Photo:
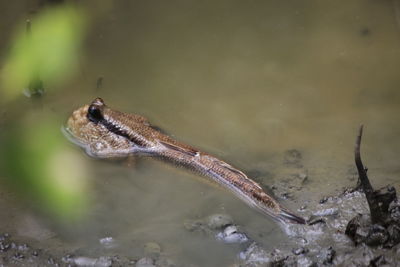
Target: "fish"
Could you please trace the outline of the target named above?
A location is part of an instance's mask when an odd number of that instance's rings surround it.
[[[68,119],[64,131],[69,140],[83,148],[88,155],[95,158],[109,159],[145,156],[154,158],[183,167],[197,173],[231,192],[253,208],[284,224],[305,224],[306,220],[283,206],[271,196],[266,193],[260,185],[251,179],[244,173],[221,159],[188,145],[178,141],[151,124],[148,119],[140,115],[122,112],[109,108],[101,98],[95,98],[90,105],[85,105],[72,112],[72,114]]]

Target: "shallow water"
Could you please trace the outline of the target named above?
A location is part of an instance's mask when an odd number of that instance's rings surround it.
[[[391,184],[398,188],[400,184],[400,134],[399,114],[400,108],[399,74],[400,64],[400,4],[396,1],[355,1],[340,4],[315,1],[305,3],[272,1],[244,2],[239,1],[201,2],[175,1],[171,2],[101,1],[84,2],[92,23],[78,75],[58,92],[48,92],[39,103],[30,104],[31,99],[20,100],[29,110],[53,113],[66,119],[73,110],[100,95],[111,108],[143,115],[178,139],[215,155],[250,174],[258,174],[256,179],[269,188],[288,179],[293,170],[284,163],[284,152],[289,149],[301,151],[303,167],[299,171],[307,174],[307,182],[288,199],[277,196],[280,201],[295,211],[303,205],[315,206],[322,197],[340,192],[344,186],[354,185],[353,147],[358,127],[362,122],[365,126],[362,154],[375,187]],[[229,245],[216,241],[213,236],[189,232],[184,227],[185,220],[203,218],[216,213],[227,213],[253,239],[268,249],[292,242],[274,222],[252,210],[229,193],[203,183],[193,174],[146,159],[140,160],[135,168],[91,159],[76,147],[76,153],[92,170],[90,198],[93,204],[86,220],[76,225],[61,225],[50,222],[4,187],[0,194],[0,215],[9,219],[0,221],[0,231],[7,231],[16,236],[38,239],[44,248],[56,247],[61,251],[77,251],[79,255],[94,257],[112,253],[135,259],[143,256],[143,245],[151,240],[159,243],[164,254],[178,263],[202,266],[225,266],[237,261],[237,253],[243,249],[240,245]],[[38,7],[37,3],[18,1],[18,3],[1,3],[1,55],[5,55],[12,25]],[[111,252],[100,245],[99,239],[111,236],[118,242]],[[7,131],[7,125],[13,116],[7,107],[2,107],[1,127]],[[96,89],[96,82],[100,76],[103,80],[102,86]]]

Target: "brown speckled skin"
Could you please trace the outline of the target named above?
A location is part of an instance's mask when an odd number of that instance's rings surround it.
[[[127,157],[133,155],[144,155],[153,156],[186,167],[212,179],[223,187],[227,188],[250,205],[282,222],[305,223],[304,219],[290,212],[263,191],[261,187],[243,173],[225,162],[185,144],[181,143],[162,133],[150,125],[147,119],[142,116],[120,112],[108,108],[100,98],[96,98],[90,105],[86,105],[74,111],[68,120],[66,130],[71,140],[85,149],[88,154],[94,157],[104,158]],[[88,119],[88,111],[89,107],[97,109],[101,115],[101,120],[94,122]]]

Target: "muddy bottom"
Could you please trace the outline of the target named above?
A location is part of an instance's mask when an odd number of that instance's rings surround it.
[[[273,250],[267,248],[257,241],[240,226],[236,224],[232,217],[226,214],[213,214],[204,218],[185,220],[182,227],[194,237],[201,236],[212,242],[218,242],[226,246],[234,246],[237,253],[232,259],[230,266],[347,266],[395,266],[400,260],[400,246],[397,245],[390,249],[386,249],[379,247],[370,247],[363,244],[355,245],[345,234],[347,223],[357,213],[367,214],[367,207],[364,194],[358,191],[347,191],[340,195],[324,198],[312,208],[304,208],[303,214],[307,216],[311,223],[307,226],[293,225],[281,228],[289,235],[291,241],[285,245],[277,246]],[[115,253],[113,248],[119,242],[111,237],[99,239],[102,248],[97,250],[98,257],[91,257],[82,250],[78,249],[70,249],[61,246],[47,247],[37,241],[15,237],[7,233],[1,233],[0,238],[0,266],[135,266],[139,267],[162,266],[187,266],[189,265],[163,253],[163,249],[157,242],[149,242],[143,245],[143,252],[141,256],[132,256]],[[200,266],[191,263],[190,266]]]
[[[348,222],[358,214],[363,214],[364,220],[369,221],[368,207],[364,194],[356,190],[346,190],[333,196],[326,196],[316,200],[309,200],[304,206],[300,200],[309,189],[310,178],[299,151],[292,149],[283,153],[282,168],[274,174],[261,171],[247,171],[272,194],[282,202],[295,204],[299,207],[296,212],[308,220],[310,225],[293,225],[272,227],[268,230],[279,234],[264,233],[262,228],[254,226],[251,221],[246,223],[235,213],[229,214],[230,209],[217,213],[208,211],[201,213],[187,213],[181,222],[175,222],[178,229],[171,233],[178,240],[182,234],[187,242],[167,243],[163,242],[163,237],[153,233],[155,225],[141,230],[135,229],[135,234],[131,235],[126,231],[127,238],[116,234],[104,235],[94,240],[87,240],[68,236],[63,229],[59,235],[57,226],[43,222],[39,217],[32,215],[24,215],[17,225],[9,225],[4,229],[10,229],[9,233],[3,232],[0,236],[0,266],[134,266],[138,267],[165,266],[236,266],[383,266],[395,266],[400,260],[400,246],[396,245],[389,249],[378,246],[368,246],[364,244],[355,244],[345,233]],[[264,182],[266,176],[270,179],[275,176],[284,177],[267,186]],[[172,227],[164,222],[158,226],[167,231]],[[12,203],[15,199],[10,195],[2,198]],[[16,217],[11,210],[2,217]],[[223,260],[215,261],[215,254],[220,255]],[[148,237],[147,241],[141,238],[141,231]],[[204,253],[209,253],[210,257],[207,262],[207,257]],[[271,244],[271,239],[276,240]],[[157,229],[155,233],[161,233]]]

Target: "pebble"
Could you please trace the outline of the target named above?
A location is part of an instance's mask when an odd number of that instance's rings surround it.
[[[328,201],[328,197],[324,197],[318,202],[321,204],[323,204],[327,202]]]
[[[321,253],[322,255],[323,264],[331,264],[333,261],[334,255],[335,257],[336,251],[331,247],[330,247],[326,249],[323,249]]]
[[[144,245],[144,254],[148,257],[155,259],[156,259],[160,256],[161,250],[161,249],[160,245],[154,242],[149,242]]]
[[[5,234],[1,234],[0,237],[0,241],[3,241],[9,238],[11,236],[7,233],[3,233]]]
[[[146,257],[140,259],[136,262],[135,267],[155,267],[156,265],[154,264],[154,260],[150,258]]]
[[[271,261],[270,255],[262,248],[254,242],[247,248],[247,249],[239,254],[239,258],[244,261],[248,264],[261,264],[270,263]]]
[[[400,205],[399,200],[395,200],[391,202],[389,206],[389,210],[391,218],[394,222],[400,223]]]
[[[387,230],[389,235],[389,247],[392,247],[400,243],[400,227],[395,225],[390,225]]]
[[[91,258],[87,257],[77,257],[72,259],[74,264],[78,265],[76,266],[93,267],[108,267],[112,266],[112,260],[108,257]]]
[[[24,258],[24,255],[21,254],[17,252],[17,253],[14,254],[13,257],[14,260],[20,260]]]
[[[104,237],[99,240],[100,244],[104,246],[104,247],[108,249],[113,248],[114,248],[118,245],[117,244],[114,238],[110,237]]]
[[[230,225],[233,224],[233,220],[231,216],[224,214],[215,214],[210,216],[209,216],[207,220],[207,225],[212,229],[218,230]]]
[[[385,244],[389,237],[387,230],[382,226],[375,224],[376,225],[372,225],[369,229],[368,235],[365,240],[365,243],[370,246],[377,246]]]
[[[297,259],[297,266],[305,266],[309,267],[314,266],[319,266],[315,264],[309,257],[303,256],[299,256]]]
[[[325,209],[319,210],[312,214],[315,216],[335,216],[339,214],[339,209],[337,208],[329,208]]]
[[[296,255],[306,254],[308,251],[308,249],[303,247],[299,247],[301,248],[293,249],[292,252],[295,256]]]
[[[18,250],[21,251],[25,251],[29,250],[29,246],[26,244],[20,244],[22,245],[18,245]]]
[[[6,243],[2,241],[0,243],[0,252],[5,252],[10,249],[10,244],[8,243]]]
[[[245,234],[243,233],[238,232],[237,226],[231,225],[225,228],[223,232],[218,233],[216,236],[217,239],[226,243],[243,243],[248,241],[249,240]]]
[[[174,267],[178,266],[171,260],[166,258],[161,258],[157,260],[155,265],[161,267]]]

